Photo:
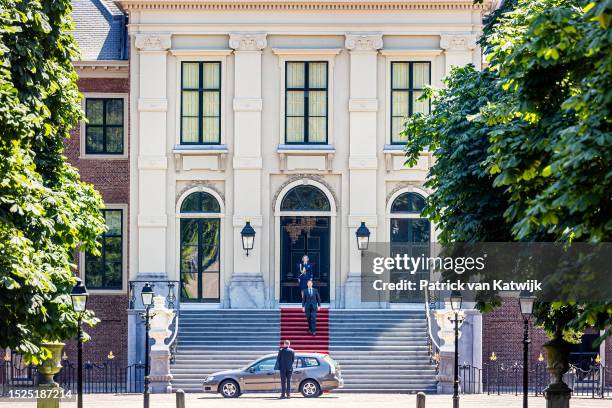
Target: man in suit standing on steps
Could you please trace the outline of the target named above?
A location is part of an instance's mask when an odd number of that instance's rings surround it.
[[[315,288],[313,288],[313,281],[309,280],[307,284],[307,288],[303,291],[302,309],[306,316],[308,324],[308,332],[313,335],[316,335],[316,314],[320,309],[321,299],[318,290]]]
[[[290,398],[291,380],[295,355],[294,350],[290,348],[290,340],[284,340],[284,346],[279,350],[276,361],[275,370],[280,370],[281,388],[281,395],[280,399]]]

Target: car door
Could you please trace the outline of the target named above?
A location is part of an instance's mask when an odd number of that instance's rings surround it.
[[[296,363],[295,361],[292,382],[292,389],[298,390],[299,384],[305,379],[311,378],[319,380],[316,371],[320,366],[320,362],[315,357],[311,356],[301,356],[296,358]]]
[[[274,370],[276,362],[276,357],[270,357],[258,361],[247,369],[244,376],[245,391],[271,391],[280,387],[280,379],[278,370]]]

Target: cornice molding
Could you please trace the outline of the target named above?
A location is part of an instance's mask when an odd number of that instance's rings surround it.
[[[233,49],[237,51],[260,51],[266,47],[267,43],[266,36],[268,35],[265,33],[230,33],[229,46]]]
[[[138,50],[143,51],[166,51],[171,48],[171,33],[136,33],[135,36],[135,46]]]
[[[107,77],[118,78],[127,78],[129,75],[129,62],[126,60],[93,60],[89,61],[73,61],[73,65],[79,77],[86,78],[86,77],[95,78],[103,78]]]
[[[383,47],[383,38],[382,33],[346,33],[345,38],[345,47],[351,51],[377,51]]]
[[[224,11],[229,10],[252,11],[272,11],[276,10],[289,11],[309,10],[340,11],[385,11],[418,10],[482,10],[486,12],[491,10],[493,0],[484,0],[482,4],[474,4],[473,0],[406,0],[402,1],[384,0],[270,0],[264,1],[252,0],[127,0],[114,0],[124,11],[157,10],[182,10],[195,9]]]

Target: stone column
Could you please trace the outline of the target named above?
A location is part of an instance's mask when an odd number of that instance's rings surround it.
[[[166,197],[166,174],[167,166],[166,147],[167,81],[166,74],[167,52],[171,45],[171,33],[140,33],[135,35],[135,46],[139,56],[138,99],[138,152],[138,178],[137,182],[138,190],[137,214],[138,236],[138,274],[151,274],[151,277],[166,277],[166,236],[167,220]]]
[[[453,66],[463,66],[474,62],[474,58],[473,53],[477,46],[476,42],[477,38],[476,34],[469,32],[447,32],[441,34],[440,46],[444,51],[446,66],[445,74],[448,75]]]
[[[378,196],[377,185],[377,148],[376,141],[378,101],[377,96],[377,64],[378,50],[383,47],[382,33],[346,33],[345,47],[350,51],[350,75],[349,130],[350,143],[349,158],[349,211],[347,236],[343,237],[349,241],[349,272],[345,287],[345,308],[357,308],[367,306],[361,302],[361,255],[356,245],[355,232],[361,222],[365,222],[370,231],[370,242],[376,242],[377,218],[376,196]]]
[[[453,394],[454,372],[454,320],[455,316],[454,312],[448,308],[435,311],[435,317],[438,328],[438,337],[440,341],[439,364],[437,380],[438,380],[437,391],[440,394]],[[463,311],[460,311],[458,315],[460,320],[459,325],[460,328],[465,317]],[[461,337],[462,331],[459,329],[459,340]],[[461,364],[461,354],[459,357],[459,364]]]
[[[265,308],[265,290],[262,272],[261,242],[265,240],[262,231],[261,189],[262,167],[261,144],[262,84],[262,75],[261,70],[262,50],[267,46],[266,33],[230,33],[229,46],[234,49],[234,59],[235,75],[233,109],[234,113],[234,154],[233,158],[234,208],[233,224],[234,230],[234,270],[230,285],[230,308]],[[254,249],[247,254],[242,248],[241,231],[248,220],[256,232]]]

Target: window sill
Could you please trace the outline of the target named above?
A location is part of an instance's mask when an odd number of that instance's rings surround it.
[[[279,163],[280,171],[318,170],[319,171],[331,171],[333,167],[333,159],[336,150],[334,145],[326,144],[280,144],[277,149],[279,156]]]
[[[127,160],[129,156],[125,153],[123,154],[83,154],[79,155],[79,160]]]
[[[173,152],[175,159],[175,167],[177,171],[182,170],[202,170],[225,171],[226,159],[229,152],[227,145],[223,144],[216,144],[214,145],[175,145]]]

